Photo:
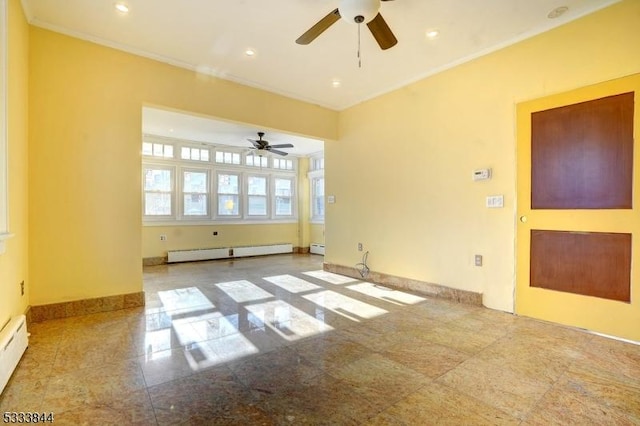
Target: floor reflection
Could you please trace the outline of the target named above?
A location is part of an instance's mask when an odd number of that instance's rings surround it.
[[[421,296],[322,271],[321,256],[285,255],[229,261],[197,262],[144,268],[146,307],[54,320],[30,325],[30,345],[0,399],[0,412],[55,412],[55,423],[145,425],[201,424],[270,425],[307,424],[383,425],[392,424],[640,424],[640,347],[592,335],[582,331],[478,307]]]

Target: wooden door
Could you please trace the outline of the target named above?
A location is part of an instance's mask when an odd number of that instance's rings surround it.
[[[518,314],[583,328],[640,342],[640,215],[639,180],[640,148],[634,145],[634,137],[640,125],[640,115],[635,103],[640,97],[640,74],[569,92],[519,104],[517,109],[518,147],[517,255],[515,309]]]

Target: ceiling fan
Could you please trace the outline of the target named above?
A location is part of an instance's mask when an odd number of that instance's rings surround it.
[[[284,156],[288,155],[288,153],[274,148],[292,148],[295,146],[289,143],[283,144],[270,145],[267,140],[262,139],[265,133],[263,132],[257,132],[259,137],[257,140],[253,139],[247,139],[254,146],[250,148],[252,153],[259,156],[263,155],[264,151],[272,153],[279,155]]]
[[[397,40],[386,22],[378,11],[380,6],[380,1],[392,1],[390,0],[340,0],[339,6],[328,14],[314,25],[297,39],[296,43],[303,45],[309,44],[327,29],[341,18],[348,22],[357,24],[366,23],[369,29],[379,45],[381,49],[385,50],[390,48],[397,44]]]

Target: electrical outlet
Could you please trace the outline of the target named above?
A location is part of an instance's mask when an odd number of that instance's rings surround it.
[[[160,235],[160,241],[165,241],[167,240],[167,236],[165,235]]]
[[[482,255],[475,255],[474,259],[475,265],[476,266],[482,266],[483,262],[483,258]]]
[[[215,236],[219,235],[218,234],[218,231],[213,231],[212,235]]]
[[[25,290],[24,289],[25,285],[24,280],[20,283],[21,292],[21,296],[25,296],[24,295]]]
[[[358,251],[363,251],[363,245],[362,243],[358,243]]]

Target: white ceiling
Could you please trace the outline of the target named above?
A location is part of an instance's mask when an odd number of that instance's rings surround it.
[[[324,142],[322,141],[284,133],[273,130],[252,127],[248,125],[218,120],[172,111],[163,110],[155,108],[143,107],[143,133],[153,135],[169,137],[176,139],[206,143],[216,145],[227,145],[249,149],[252,145],[247,139],[258,139],[257,131],[265,132],[263,139],[268,141],[271,145],[286,143],[294,144],[294,148],[279,149],[297,156],[307,156],[320,152],[324,149]]]
[[[32,24],[183,67],[263,89],[337,110],[341,110],[430,75],[555,27],[616,2],[612,0],[401,0],[383,2],[379,10],[397,38],[398,44],[385,52],[379,48],[366,26],[362,27],[360,68],[357,59],[358,26],[339,20],[308,46],[297,45],[294,41],[310,27],[338,6],[338,0],[121,0],[131,8],[127,15],[114,9],[115,0],[22,0],[28,20]],[[557,19],[548,19],[548,13],[560,6],[567,6],[569,10]],[[243,140],[260,129],[244,128],[234,136]],[[431,29],[439,29],[440,35],[431,41],[424,34]],[[279,135],[267,133],[272,143],[278,143]],[[243,53],[250,47],[257,53],[251,58]],[[201,131],[195,131],[188,139],[196,140]],[[228,123],[221,123],[221,133],[226,132]],[[332,87],[333,80],[340,80],[340,87]]]

